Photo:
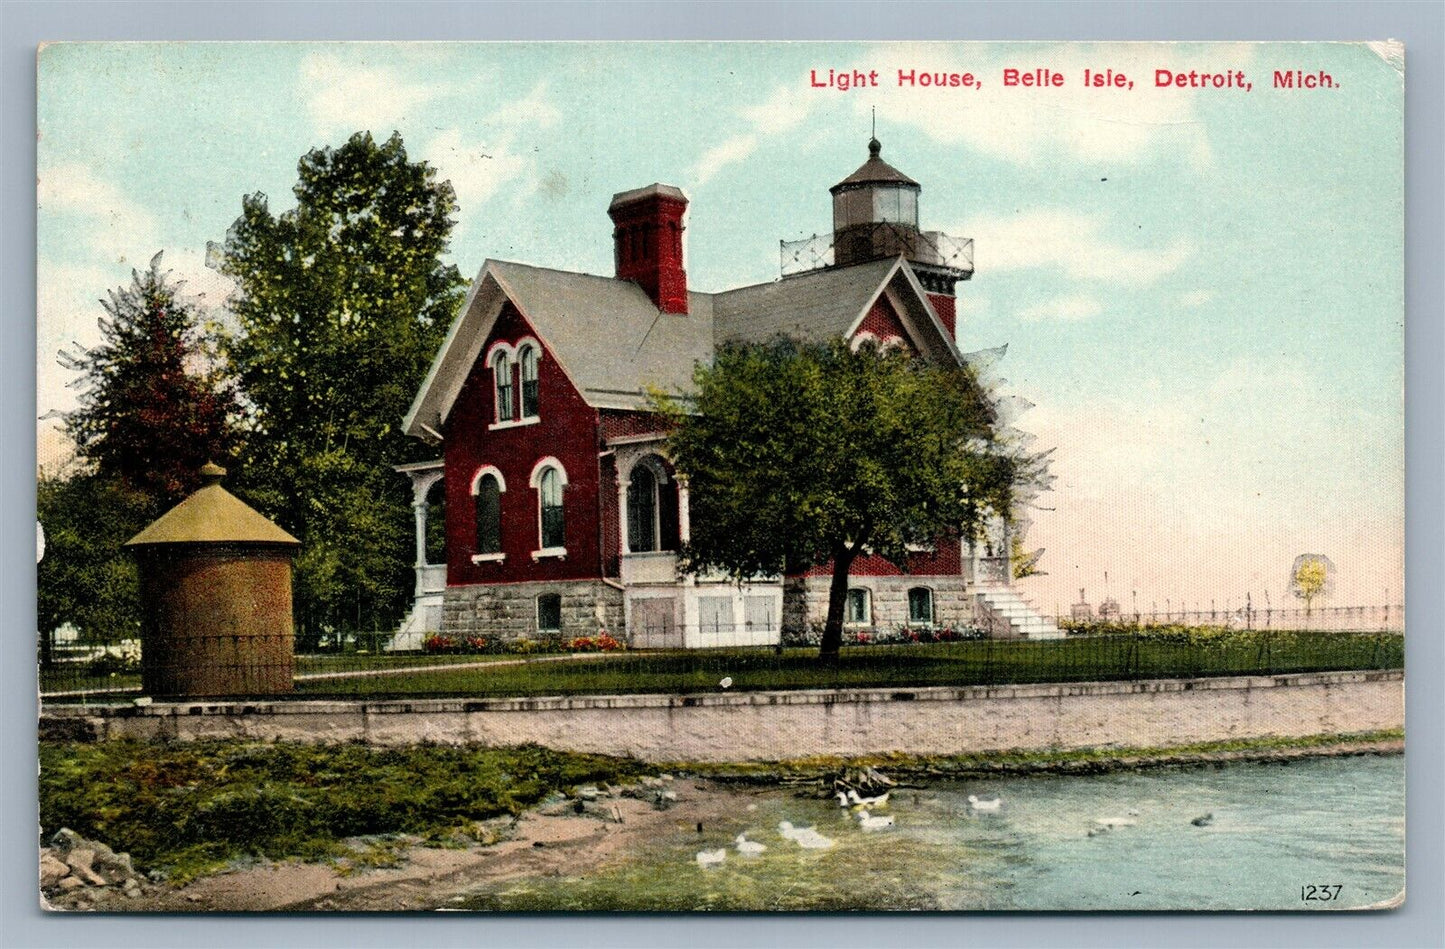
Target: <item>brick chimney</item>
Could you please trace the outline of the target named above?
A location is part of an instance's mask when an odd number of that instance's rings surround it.
[[[681,190],[672,185],[655,184],[614,195],[608,211],[614,225],[616,278],[636,282],[649,296],[662,312],[680,314],[688,313],[687,283],[682,250],[683,218],[688,202]]]

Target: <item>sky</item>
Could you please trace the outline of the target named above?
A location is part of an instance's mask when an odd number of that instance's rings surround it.
[[[711,292],[779,277],[778,244],[831,229],[830,187],[863,162],[874,112],[885,159],[922,184],[921,226],[974,240],[975,276],[959,285],[959,347],[966,352],[1008,344],[1003,389],[1035,404],[1016,423],[1054,451],[1055,490],[1038,498],[1025,544],[1047,550],[1022,592],[1047,611],[1111,594],[1126,607],[1290,604],[1285,583],[1296,554],[1324,553],[1337,568],[1332,606],[1403,601],[1403,173],[1401,52],[1365,44],[289,44],[51,44],[40,53],[38,120],[38,464],[51,467],[68,452],[52,414],[75,406],[74,376],[55,361],[60,348],[98,342],[99,299],[157,253],[204,308],[222,309],[231,285],[205,266],[207,242],[222,242],[247,193],[265,192],[275,212],[290,207],[299,156],[365,128],[381,139],[399,130],[412,157],[430,161],[455,188],[460,206],[449,258],[471,277],[488,257],[611,275],[612,255],[607,205],[612,193],[662,180],[689,195],[685,261],[691,288]],[[1157,69],[1245,75],[1253,89],[1155,87]],[[898,71],[973,73],[974,86],[898,87]],[[1333,89],[1272,89],[1276,69],[1330,75]],[[879,70],[878,88],[814,87],[829,71]],[[1058,72],[1063,87],[1005,86],[1005,70]],[[1083,70],[1124,72],[1134,89],[1084,88]]]

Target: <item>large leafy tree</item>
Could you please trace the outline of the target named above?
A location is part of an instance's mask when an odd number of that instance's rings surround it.
[[[265,194],[249,194],[217,257],[216,266],[238,284],[231,306],[237,326],[224,348],[250,409],[250,431],[237,486],[250,500],[303,542],[297,565],[296,603],[303,636],[325,629],[383,628],[397,621],[411,587],[412,535],[409,488],[390,466],[415,458],[418,448],[398,427],[466,285],[454,267],[443,263],[456,205],[453,189],[425,163],[410,161],[399,134],[378,145],[369,133],[357,133],[343,147],[311,150],[299,161],[295,208],[273,215]]]
[[[122,545],[147,524],[156,511],[154,499],[118,480],[90,471],[72,471],[40,476],[37,487],[37,515],[44,528],[46,540],[45,555],[37,567],[38,627],[47,634],[41,637],[41,665],[50,665],[50,632],[68,622],[77,628],[85,642],[111,642],[140,635],[140,612],[135,562],[122,552]]]
[[[114,480],[162,505],[176,502],[199,485],[198,469],[209,460],[225,461],[233,449],[238,406],[234,390],[223,380],[196,305],[181,295],[180,288],[161,267],[162,254],[157,253],[145,272],[133,271],[131,286],[110,291],[99,324],[103,341],[97,346],[62,352],[59,357],[63,366],[80,373],[80,407],[64,415],[64,429],[76,444],[80,455],[104,479]]]
[[[1007,517],[1028,460],[1000,446],[992,403],[968,367],[930,365],[898,352],[881,353],[867,344],[854,352],[842,340],[822,347],[781,342],[722,348],[711,366],[698,366],[689,398],[654,397],[656,409],[670,418],[669,451],[689,483],[692,532],[682,556],[687,570],[719,570],[740,579],[831,564],[830,598],[821,649],[824,661],[836,661],[841,644],[848,577],[853,563],[866,549],[904,566],[910,545],[930,542],[945,534],[975,535],[989,517]]]

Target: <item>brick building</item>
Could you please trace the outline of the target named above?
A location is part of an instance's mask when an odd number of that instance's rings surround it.
[[[661,428],[645,408],[648,389],[687,390],[695,364],[709,362],[720,343],[789,337],[812,342],[836,338],[902,347],[933,360],[963,362],[956,340],[954,284],[972,275],[972,244],[918,228],[919,184],[884,162],[874,139],[867,162],[833,188],[833,233],[784,247],[781,279],[711,294],[688,289],[682,236],[688,200],[678,188],[657,184],[617,194],[607,209],[614,226],[615,277],[602,277],[489,259],[482,267],[404,422],[408,433],[440,445],[442,459],[400,468],[414,483],[418,535],[417,600],[397,645],[416,646],[425,632],[567,638],[608,630],[635,648],[776,643],[782,627],[820,622],[827,610],[827,569],[740,585],[718,578],[678,576],[675,551],[689,537],[689,496],[665,454]],[[858,628],[973,622],[981,609],[1005,613],[1014,606],[979,601],[1008,582],[999,557],[982,557],[955,537],[916,553],[905,572],[878,557],[861,557],[853,567],[846,622]],[[426,562],[428,498],[445,495],[445,564]],[[1020,619],[1002,626],[1019,634],[1052,632]]]

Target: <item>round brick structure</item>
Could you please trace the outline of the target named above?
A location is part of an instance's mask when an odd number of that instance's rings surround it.
[[[226,470],[211,463],[200,469],[206,484],[125,544],[138,562],[142,608],[142,688],[149,695],[168,697],[253,696],[291,692],[293,685],[293,637],[291,561],[300,542],[220,486]]]

